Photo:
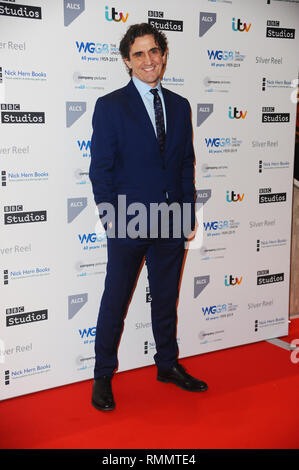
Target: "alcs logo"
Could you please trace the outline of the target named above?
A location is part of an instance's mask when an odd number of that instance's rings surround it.
[[[244,31],[248,33],[251,27],[251,22],[248,26],[246,23],[242,23],[240,19],[237,20],[237,24],[236,26],[235,19],[233,16],[232,21],[232,30],[235,31],[243,32]]]
[[[111,17],[109,17],[109,7],[107,6],[105,6],[105,17],[107,21],[112,21],[119,22],[121,21],[125,23],[127,21],[128,17],[128,12],[126,15],[122,12],[118,13],[115,9],[116,8],[112,7],[111,12]],[[119,15],[119,18],[117,18],[117,15]]]

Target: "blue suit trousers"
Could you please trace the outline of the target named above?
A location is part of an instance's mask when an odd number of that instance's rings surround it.
[[[117,352],[124,324],[124,320],[133,290],[145,257],[148,274],[148,278],[151,297],[151,317],[153,334],[156,346],[155,363],[161,369],[169,369],[176,363],[178,356],[178,347],[176,338],[177,316],[177,305],[181,273],[185,252],[185,237],[179,238],[107,238],[108,257],[104,291],[102,296],[97,323],[95,347],[96,359],[94,373],[95,379],[105,375],[112,376],[118,365]]]

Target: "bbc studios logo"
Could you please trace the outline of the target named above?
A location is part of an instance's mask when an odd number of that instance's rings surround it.
[[[18,307],[12,307],[6,309],[6,326],[9,327],[19,325],[33,323],[48,320],[48,310],[46,309],[28,312],[25,312],[25,306],[20,306]]]
[[[275,107],[271,106],[269,107],[262,107],[262,122],[265,123],[289,123],[290,121],[290,113],[279,113],[275,112]]]
[[[167,19],[164,18],[164,12],[162,11],[154,11],[150,10],[149,12],[148,10],[148,23],[155,27],[156,29],[161,30],[177,32],[183,32],[183,21],[179,20],[175,20]]]
[[[23,205],[13,205],[11,206],[4,206],[4,225],[12,225],[26,223],[30,223],[47,222],[47,210],[31,211],[23,211]]]
[[[260,188],[259,191],[259,204],[271,203],[275,203],[286,202],[287,198],[287,196],[286,192],[276,193],[272,193],[272,188],[268,187],[270,188]]]
[[[281,21],[275,20],[267,20],[266,35],[267,38],[286,39],[295,39],[295,29],[293,28],[289,28],[281,27],[280,22]]]
[[[284,273],[278,273],[270,274],[270,270],[266,268],[266,270],[257,271],[257,284],[258,286],[265,285],[273,284],[279,282],[283,282],[284,280]]]
[[[11,104],[1,103],[0,107],[1,111],[1,124],[45,124],[45,113],[41,112],[21,111],[20,104],[16,104],[10,103]]]
[[[32,19],[41,20],[42,18],[42,12],[41,7],[40,7],[29,5],[14,4],[14,5],[1,2],[0,5],[0,16],[4,16],[25,19]]]

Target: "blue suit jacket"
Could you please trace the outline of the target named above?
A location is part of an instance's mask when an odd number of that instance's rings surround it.
[[[89,174],[96,204],[103,202],[111,202],[117,209],[117,195],[126,194],[127,205],[133,202],[142,202],[147,208],[151,202],[159,203],[164,202],[188,202],[192,204],[192,229],[195,224],[195,217],[194,154],[192,138],[191,110],[188,100],[167,89],[162,88],[166,111],[167,121],[167,129],[164,156],[161,156],[156,135],[149,116],[139,93],[131,79],[128,85],[104,96],[97,100],[93,116],[93,132],[91,142],[91,161]]]

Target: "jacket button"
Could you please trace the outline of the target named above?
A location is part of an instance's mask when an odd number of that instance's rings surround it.
[[[166,168],[166,167],[163,163],[162,168],[164,171]]]

